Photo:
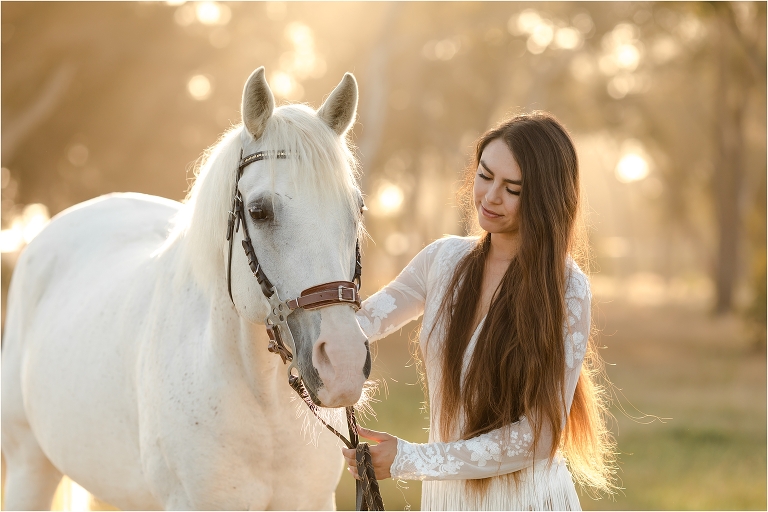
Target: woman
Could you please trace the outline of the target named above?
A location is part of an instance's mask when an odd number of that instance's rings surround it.
[[[482,237],[443,237],[422,250],[394,281],[364,302],[357,318],[371,341],[384,337],[423,313],[420,345],[429,391],[431,424],[428,444],[414,444],[382,432],[360,429],[361,436],[379,442],[370,448],[377,478],[423,480],[422,510],[498,509],[517,510],[580,510],[574,479],[588,490],[611,492],[614,469],[612,455],[613,441],[605,427],[602,388],[593,384],[602,367],[590,343],[590,294],[588,280],[569,254],[576,254],[574,235],[579,201],[578,161],[574,146],[565,129],[550,115],[538,112],[516,116],[484,134],[477,143],[474,165],[469,168],[463,189],[464,203],[476,214]],[[354,450],[343,450],[352,474],[357,477]]]

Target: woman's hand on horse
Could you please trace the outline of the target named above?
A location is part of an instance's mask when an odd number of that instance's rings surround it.
[[[387,433],[371,430],[358,426],[358,434],[360,438],[376,441],[378,444],[370,446],[370,453],[377,481],[391,477],[390,469],[397,453],[397,438]],[[355,449],[341,448],[347,464],[348,469],[355,479],[359,479],[357,470],[356,453]]]

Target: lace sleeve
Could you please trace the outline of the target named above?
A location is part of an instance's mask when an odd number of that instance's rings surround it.
[[[363,301],[360,309],[357,313],[358,322],[370,341],[375,341],[386,336],[411,321],[421,316],[424,310],[427,291],[427,278],[430,266],[445,238],[435,241],[419,252],[400,274],[390,283],[382,289]]]
[[[418,444],[398,439],[397,453],[390,470],[393,478],[408,480],[440,480],[485,478],[518,471],[539,462],[545,462],[550,452],[552,443],[551,432],[543,426],[535,454],[532,449],[533,441],[533,432],[528,420],[524,417],[518,422],[467,440]],[[566,407],[569,412],[579,375],[589,333],[591,297],[587,277],[577,269],[571,269],[565,298],[568,311],[564,336],[566,363],[565,385],[566,389]]]

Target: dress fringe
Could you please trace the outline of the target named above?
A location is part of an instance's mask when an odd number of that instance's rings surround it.
[[[493,477],[487,491],[479,495],[468,491],[465,480],[432,480],[423,482],[421,510],[526,510],[530,511],[541,510],[581,510],[578,496],[569,471],[561,458],[556,458],[551,465],[538,465],[534,468],[519,471],[517,482],[509,475]]]

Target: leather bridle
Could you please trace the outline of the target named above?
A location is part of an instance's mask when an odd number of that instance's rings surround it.
[[[355,448],[361,480],[356,480],[356,494],[357,510],[384,510],[367,443],[358,442],[356,417],[353,405],[346,407],[346,416],[349,433],[349,441],[317,414],[318,405],[314,403],[303,383],[300,371],[294,360],[296,349],[295,341],[286,318],[297,309],[310,310],[337,304],[346,304],[357,310],[361,305],[359,293],[362,269],[359,242],[356,238],[354,275],[351,281],[336,281],[322,284],[303,290],[299,297],[287,300],[281,300],[276,288],[267,277],[257,258],[249,233],[245,215],[244,202],[238,186],[245,168],[252,163],[270,158],[285,159],[289,156],[285,150],[257,152],[244,157],[242,148],[236,172],[231,209],[228,218],[227,239],[229,243],[227,270],[228,293],[233,304],[231,285],[231,270],[234,236],[242,223],[243,231],[242,244],[249,266],[270,306],[270,312],[265,321],[269,341],[268,350],[279,355],[284,364],[288,363],[288,382],[324,426],[340,439],[349,448]]]
[[[337,304],[348,304],[356,310],[360,308],[359,288],[362,268],[360,261],[359,241],[357,241],[355,251],[355,271],[352,281],[337,281],[321,284],[302,291],[299,297],[283,301],[274,286],[268,278],[258,260],[250,237],[245,215],[244,202],[237,186],[245,168],[252,163],[269,158],[286,159],[288,154],[284,150],[273,152],[259,151],[243,158],[241,149],[240,159],[236,174],[232,204],[232,208],[229,212],[227,238],[229,245],[227,272],[228,293],[234,305],[231,287],[231,269],[234,235],[243,224],[243,237],[242,244],[249,266],[270,306],[270,312],[265,321],[268,336],[270,340],[268,350],[281,356],[284,364],[290,362],[288,369],[289,378],[301,378],[300,374],[294,375],[293,369],[299,370],[294,359],[296,348],[295,341],[287,321],[287,316],[298,309],[310,310]]]

